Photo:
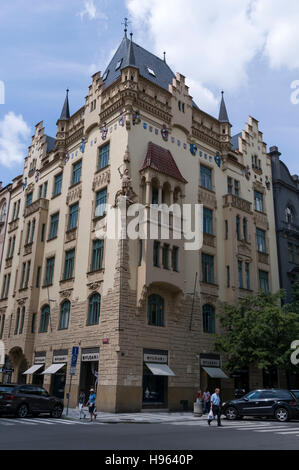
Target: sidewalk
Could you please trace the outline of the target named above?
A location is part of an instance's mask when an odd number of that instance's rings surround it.
[[[183,422],[190,421],[207,420],[207,414],[200,417],[194,417],[194,414],[191,412],[158,412],[148,413],[144,412],[136,413],[125,413],[115,414],[111,413],[97,412],[97,421],[107,423],[139,423],[143,424],[145,423],[149,424],[153,423],[174,422]],[[75,420],[79,420],[79,413],[78,409],[70,408],[69,407],[67,419]],[[86,418],[84,419],[89,420],[89,413],[85,409]],[[66,407],[63,413],[63,417],[66,418]]]

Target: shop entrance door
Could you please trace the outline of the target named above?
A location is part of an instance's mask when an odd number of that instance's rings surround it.
[[[166,376],[153,375],[144,363],[143,378],[143,407],[150,408],[167,408],[168,386],[168,377]]]
[[[56,397],[62,399],[64,399],[65,388],[66,380],[66,374],[67,368],[65,365],[64,367],[55,373],[52,377],[52,381],[51,394]]]
[[[81,364],[80,381],[80,390],[84,391],[86,398],[86,402],[88,398],[90,393],[90,389],[92,388],[96,391],[97,390],[98,378],[98,361],[96,362],[82,362]]]

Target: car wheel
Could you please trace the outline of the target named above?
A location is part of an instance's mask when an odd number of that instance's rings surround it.
[[[236,420],[238,416],[238,412],[237,412],[236,408],[232,407],[228,407],[225,412],[225,415],[228,420]]]
[[[17,410],[17,414],[18,418],[26,418],[29,412],[28,406],[26,404],[22,404],[22,406],[21,404]]]
[[[60,418],[62,416],[63,408],[60,406],[59,405],[55,405],[53,409],[50,414],[52,416],[50,417],[56,418]]]
[[[287,409],[282,407],[280,407],[275,410],[275,417],[278,421],[283,422],[285,422],[289,420],[289,413]]]

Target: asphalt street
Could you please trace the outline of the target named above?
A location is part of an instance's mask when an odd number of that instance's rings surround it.
[[[98,422],[91,423],[64,419],[58,420],[45,417],[19,420],[14,418],[0,418],[0,450],[7,450],[212,450],[299,450],[299,422],[291,422],[282,424],[275,421],[246,420],[234,422],[223,420],[223,427],[219,428],[213,422],[210,428],[205,421],[161,423],[157,424],[110,424]]]

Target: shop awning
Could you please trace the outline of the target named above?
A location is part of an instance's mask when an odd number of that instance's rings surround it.
[[[33,366],[23,373],[23,375],[31,375],[33,374],[38,370],[43,367],[43,364],[37,364]]]
[[[150,363],[146,363],[146,365],[154,375],[163,376],[175,376],[174,372],[165,364]]]
[[[208,375],[212,378],[227,379],[228,379],[228,376],[219,368],[213,368],[203,367],[203,368]]]
[[[53,364],[43,372],[42,375],[49,375],[54,374],[59,370],[67,364]]]

